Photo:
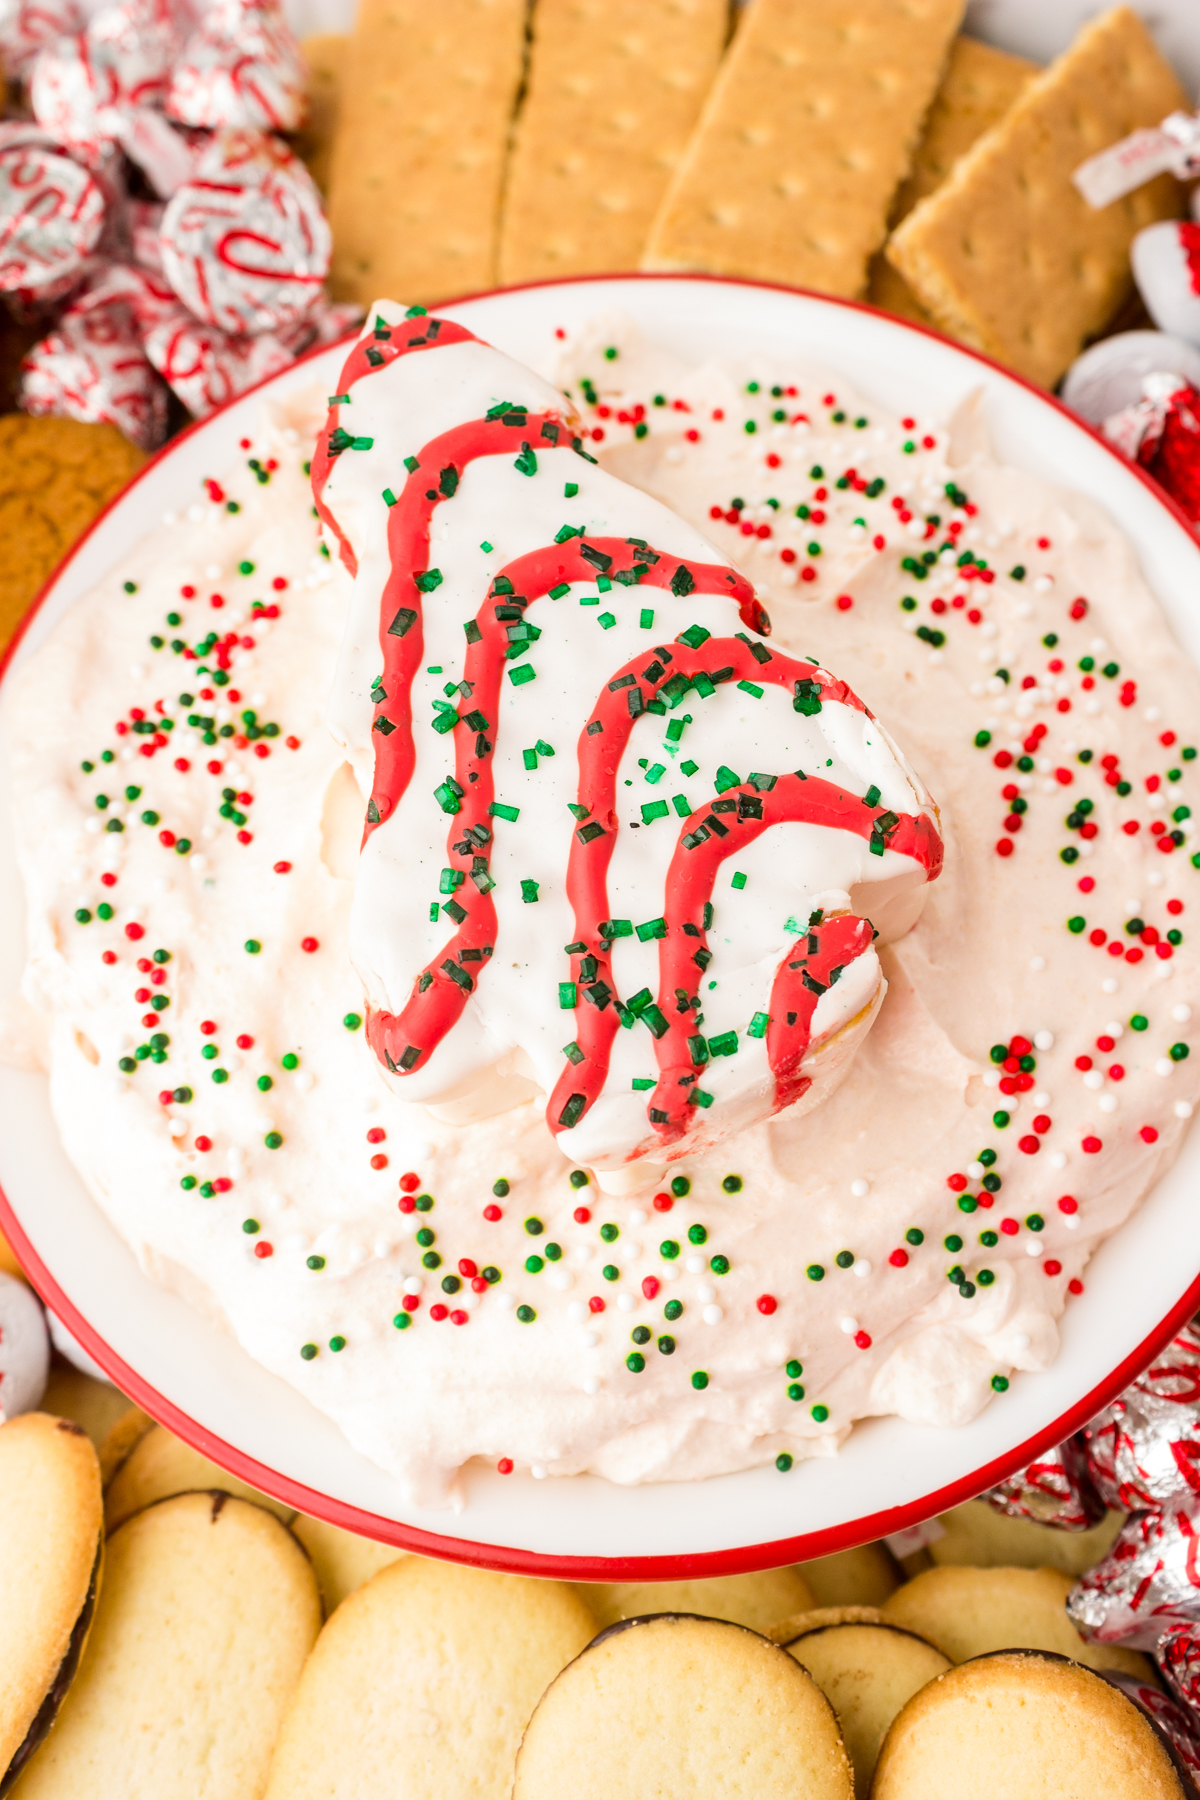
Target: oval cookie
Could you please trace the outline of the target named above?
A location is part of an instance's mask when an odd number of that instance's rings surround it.
[[[885,1618],[929,1638],[956,1664],[995,1651],[1014,1649],[1040,1650],[1063,1655],[1094,1669],[1114,1669],[1147,1679],[1151,1665],[1138,1651],[1083,1640],[1065,1612],[1065,1600],[1073,1585],[1070,1576],[1053,1569],[942,1567],[924,1571],[893,1594],[882,1608]]]
[[[138,1513],[111,1536],[107,1549],[106,1575],[87,1652],[54,1729],[21,1778],[20,1800],[79,1800],[82,1795],[120,1795],[122,1800],[243,1800],[260,1793],[281,1718],[320,1626],[320,1603],[309,1559],[286,1527],[268,1511],[221,1493],[192,1493],[172,1497]]]
[[[311,1558],[327,1616],[350,1594],[363,1585],[383,1568],[408,1554],[397,1546],[371,1540],[307,1515],[298,1514],[292,1524],[293,1531]]]
[[[709,1796],[732,1800],[851,1800],[854,1791],[849,1762],[832,1709],[813,1680],[789,1654],[743,1626],[685,1615],[661,1615],[619,1623],[601,1634],[548,1688],[528,1724],[517,1761],[512,1800],[559,1800],[568,1789],[572,1800],[648,1800],[648,1796]]]
[[[82,1428],[73,1422],[29,1412],[0,1426],[0,1790],[22,1768],[50,1727],[76,1667],[91,1621],[102,1556],[102,1505],[97,1455]]]
[[[1098,1674],[1066,1659],[1016,1651],[973,1659],[936,1678],[911,1699],[893,1723],[880,1752],[871,1800],[1184,1800],[1187,1791],[1163,1740],[1139,1708]]]
[[[136,1439],[128,1454],[108,1480],[105,1493],[105,1526],[111,1532],[142,1508],[169,1496],[196,1490],[219,1490],[265,1507],[287,1523],[294,1517],[294,1508],[261,1493],[229,1474],[161,1426],[155,1424]]]
[[[929,1544],[929,1555],[935,1565],[1010,1566],[1027,1568],[1054,1567],[1076,1578],[1106,1555],[1125,1517],[1113,1511],[1086,1532],[1065,1531],[1027,1519],[1011,1517],[976,1499],[939,1516],[944,1535]]]
[[[408,1556],[384,1569],[340,1604],[322,1632],[288,1712],[266,1790],[266,1800],[364,1800],[401,1794],[413,1800],[509,1800],[516,1752],[527,1720],[545,1687],[592,1636],[593,1624],[586,1607],[565,1584],[490,1573]]]
[[[589,1606],[599,1627],[651,1613],[684,1612],[738,1624],[760,1631],[787,1617],[810,1609],[816,1602],[800,1571],[786,1568],[725,1577],[657,1583],[577,1584],[577,1591]]]
[[[885,1544],[873,1542],[798,1565],[795,1570],[804,1580],[818,1607],[855,1605],[880,1606],[902,1581],[902,1572]]]
[[[946,1657],[921,1637],[886,1622],[843,1622],[817,1623],[783,1645],[812,1676],[837,1715],[853,1769],[857,1800],[866,1800],[882,1742],[895,1716],[916,1692],[952,1666]]]

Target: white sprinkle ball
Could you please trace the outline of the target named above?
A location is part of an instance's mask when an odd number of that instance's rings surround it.
[[[1119,989],[1119,982],[1113,977],[1108,977],[1103,980],[1101,984],[1101,990],[1104,994],[1109,995],[1115,994]]]
[[[839,1327],[842,1332],[847,1335],[854,1334],[859,1328],[857,1320],[850,1316],[844,1316],[839,1321]]]
[[[1026,1253],[1032,1257],[1039,1257],[1043,1254],[1044,1246],[1041,1240],[1035,1236],[1027,1240],[1025,1245]]]
[[[1190,1102],[1181,1100],[1176,1102],[1174,1108],[1174,1112],[1175,1116],[1181,1119],[1191,1119],[1194,1109]]]
[[[592,1349],[598,1346],[601,1340],[599,1332],[593,1329],[588,1329],[581,1333],[580,1342],[583,1349]]]
[[[709,1283],[700,1283],[696,1290],[696,1296],[699,1303],[707,1304],[716,1300],[716,1289]]]
[[[593,1377],[589,1377],[583,1383],[583,1391],[587,1396],[592,1397],[599,1393],[601,1384],[597,1378]]]
[[[1172,1007],[1171,1016],[1174,1022],[1183,1024],[1189,1022],[1192,1016],[1192,1008],[1183,1002]]]
[[[1060,1170],[1066,1167],[1067,1161],[1067,1155],[1059,1150],[1051,1154],[1049,1158],[1049,1166],[1053,1169]]]
[[[724,1315],[723,1310],[718,1304],[710,1303],[704,1307],[702,1314],[703,1322],[710,1326],[718,1324],[723,1320]]]
[[[634,1296],[627,1292],[622,1292],[617,1297],[617,1303],[618,1309],[625,1313],[631,1312],[635,1309],[637,1302]]]
[[[866,1196],[869,1191],[870,1183],[865,1179],[860,1177],[853,1180],[850,1186],[850,1193],[856,1198],[862,1198]]]
[[[688,1272],[694,1274],[702,1273],[707,1266],[705,1256],[697,1254],[691,1254],[687,1257],[685,1266]]]
[[[1054,1035],[1051,1031],[1044,1029],[1035,1032],[1033,1041],[1036,1048],[1043,1051],[1048,1051],[1053,1048],[1055,1040]]]
[[[1036,972],[1042,972],[1046,967],[1046,960],[1043,956],[1039,955],[1032,958],[1029,966],[1031,971]]]

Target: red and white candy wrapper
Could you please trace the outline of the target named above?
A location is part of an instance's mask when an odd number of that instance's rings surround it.
[[[317,300],[331,257],[331,236],[318,191],[303,164],[278,140],[259,133],[216,133],[193,178],[179,190],[166,207],[160,237],[163,268],[177,294],[196,318],[233,335],[266,333],[301,318]]]
[[[1011,1517],[1029,1519],[1067,1531],[1086,1531],[1103,1517],[1105,1508],[1090,1481],[1082,1441],[1073,1437],[1042,1456],[1038,1461],[1015,1473],[984,1496],[993,1508]]]
[[[80,31],[84,22],[82,11],[74,0],[5,0],[0,7],[0,55],[8,76],[23,79],[40,51],[59,38]]]
[[[1191,522],[1200,525],[1200,391],[1167,375],[1149,375],[1143,383],[1143,399],[1105,421],[1103,435],[1131,460],[1139,463],[1171,495]]]
[[[294,355],[272,336],[235,337],[199,322],[179,304],[143,334],[146,355],[195,418],[201,418],[259,381],[291,365]]]
[[[167,393],[145,354],[131,304],[119,295],[97,292],[66,310],[54,331],[36,345],[24,360],[20,405],[29,414],[71,417],[89,423],[109,423],[142,448],[153,449],[165,440],[167,425]]]
[[[1160,1512],[1132,1513],[1115,1540],[1107,1556],[1077,1582],[1067,1599],[1067,1611],[1083,1636],[1103,1642],[1117,1642],[1153,1651],[1168,1625],[1200,1620],[1200,1502],[1174,1503]]]
[[[121,138],[130,109],[160,105],[166,99],[172,67],[181,47],[182,31],[170,0],[123,0],[96,13],[85,31],[58,40],[39,54],[30,73],[29,100],[38,123],[67,147],[93,150]]]
[[[78,283],[99,244],[106,220],[106,196],[103,185],[92,173],[54,147],[51,139],[34,126],[0,124],[0,291],[19,299],[27,307],[47,304],[61,297]]]
[[[327,301],[322,296],[304,317],[278,329],[272,336],[295,356],[300,356],[310,349],[335,342],[358,329],[363,319],[363,309],[354,303],[336,303]]]
[[[1178,1499],[1191,1500],[1200,1494],[1200,1337],[1193,1322],[1187,1325],[1166,1345],[1153,1362],[1116,1401],[1090,1421],[1082,1433],[1092,1482],[1105,1505],[1127,1511],[1158,1507]]]
[[[1159,1642],[1156,1654],[1160,1670],[1172,1690],[1190,1711],[1200,1720],[1200,1622],[1169,1625]]]
[[[1173,1699],[1147,1683],[1120,1672],[1104,1671],[1104,1679],[1124,1693],[1149,1716],[1165,1737],[1193,1793],[1200,1776],[1200,1733],[1189,1711]]]
[[[189,125],[210,129],[296,130],[305,116],[307,73],[299,46],[284,18],[281,7],[270,0],[216,0],[189,41],[174,72],[166,105],[167,116]]]

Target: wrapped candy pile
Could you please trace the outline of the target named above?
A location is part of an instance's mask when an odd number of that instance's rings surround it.
[[[1085,1637],[1152,1652],[1170,1691],[1168,1695],[1126,1676],[1111,1676],[1153,1714],[1194,1776],[1200,1776],[1200,1319],[1186,1323],[1134,1384],[1071,1438],[985,1496],[1000,1511],[1067,1530],[1085,1530],[1099,1521],[1109,1507],[1129,1514],[1106,1557],[1079,1580],[1066,1603],[1074,1624]]]
[[[145,449],[159,445],[167,433],[168,389],[199,418],[317,344],[332,341],[357,323],[358,309],[330,304],[323,290],[332,241],[319,194],[306,169],[277,133],[298,128],[304,111],[305,65],[275,0],[216,0],[196,21],[182,0],[117,0],[83,22],[71,0],[0,0],[0,55],[9,74],[23,82],[33,119],[0,123],[0,291],[16,317],[50,327],[25,358],[20,404],[27,412],[112,423]]]

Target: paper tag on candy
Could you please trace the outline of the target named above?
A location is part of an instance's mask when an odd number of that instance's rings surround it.
[[[1091,208],[1098,211],[1159,175],[1170,172],[1182,181],[1200,173],[1200,114],[1192,115],[1179,112],[1171,114],[1158,128],[1142,128],[1085,161],[1074,170],[1070,179]]]

